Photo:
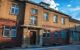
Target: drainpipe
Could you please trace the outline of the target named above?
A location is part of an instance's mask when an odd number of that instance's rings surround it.
[[[16,24],[17,36],[16,37],[17,45],[15,46],[20,47],[21,47],[23,39],[23,28],[20,26],[24,24],[25,11],[26,3],[26,1],[24,1],[16,0],[17,5],[18,3],[19,9],[19,14],[17,15]]]

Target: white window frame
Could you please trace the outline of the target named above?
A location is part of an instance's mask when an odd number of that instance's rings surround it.
[[[36,25],[35,22],[36,21],[37,23],[37,19],[36,16],[31,16],[30,19],[31,23],[30,21],[30,24],[35,25]],[[33,19],[33,17],[34,17],[34,18]]]
[[[10,13],[14,15],[18,15],[19,13],[19,8],[15,2],[11,7]],[[14,12],[12,12],[12,9],[14,9]],[[18,12],[15,11],[18,10]]]
[[[5,33],[4,29],[5,31],[5,29],[9,31],[9,35],[10,33],[10,29],[4,28],[7,26],[4,26],[3,30],[3,37],[8,37],[10,36],[6,36],[4,35]]]
[[[63,16],[61,19],[61,23],[64,24],[65,24],[65,18]]]
[[[44,19],[45,21],[49,21],[49,17],[48,13],[44,13]]]
[[[54,15],[53,18],[53,22],[56,23],[58,22],[58,18],[57,15]]]

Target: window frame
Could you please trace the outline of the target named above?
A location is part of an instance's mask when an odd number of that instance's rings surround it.
[[[44,22],[45,21],[49,21],[49,13],[47,12],[46,11],[43,15]]]
[[[11,33],[12,35],[12,30],[16,31],[16,35],[17,35],[17,31],[15,29],[11,29],[10,34],[10,37],[15,37],[17,36],[12,36]]]
[[[58,15],[54,15],[53,17],[53,21],[54,23],[58,23]]]
[[[31,8],[31,14],[32,14],[35,15],[33,14],[38,14],[38,10],[34,8]],[[35,13],[33,13],[34,10]]]
[[[65,18],[63,16],[61,19],[61,22],[64,26],[65,22]]]
[[[30,19],[30,25],[37,25],[37,16],[31,16]],[[36,20],[32,20],[32,17],[35,17]],[[35,21],[36,21],[36,22],[35,23]]]
[[[49,39],[50,37],[50,32],[45,33],[48,35],[46,35]]]
[[[13,3],[10,9],[10,14],[14,15],[18,15],[19,13],[19,8],[17,4],[18,3]],[[14,9],[13,11],[11,10]],[[16,11],[17,9],[17,13]]]
[[[3,37],[10,37],[10,29],[9,28],[7,29],[5,25],[3,28]],[[5,33],[5,29],[9,31],[9,36],[5,36],[4,33]]]

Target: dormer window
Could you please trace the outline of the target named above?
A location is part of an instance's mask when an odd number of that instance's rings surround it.
[[[18,15],[19,13],[19,8],[17,4],[15,3],[14,5],[13,3],[10,11],[10,13],[14,15]]]
[[[46,3],[42,2],[41,1],[40,5],[46,8],[49,8],[50,5]]]

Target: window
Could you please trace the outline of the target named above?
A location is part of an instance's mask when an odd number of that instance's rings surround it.
[[[38,12],[38,10],[36,9],[31,9],[31,14],[37,14]]]
[[[58,18],[56,14],[54,17],[53,15],[53,22],[56,23],[58,22]]]
[[[46,37],[46,33],[43,33],[43,37]]]
[[[3,0],[0,0],[0,6],[1,8],[2,1]]]
[[[37,20],[36,16],[31,16],[30,21],[31,21],[30,24],[32,25],[36,25],[37,24]]]
[[[16,37],[16,28],[11,28],[10,30],[10,27],[6,26],[4,26],[3,33],[3,37]]]
[[[66,32],[67,31],[61,31],[61,37],[64,41],[65,40],[67,36],[65,35],[67,35]]]
[[[12,4],[11,10],[10,13],[16,15],[20,14],[19,13],[19,8],[17,4]]]
[[[47,37],[50,37],[50,32],[47,32]]]
[[[11,30],[11,37],[16,37],[16,28],[14,26]]]
[[[58,32],[54,32],[54,38],[58,38]]]
[[[9,27],[5,27],[4,25],[3,33],[3,37],[9,37],[10,33],[9,35],[10,31]]]
[[[45,30],[43,34],[43,37],[50,37],[50,31],[49,30]]]
[[[39,4],[45,8],[49,8],[50,5],[46,3],[42,2]]]
[[[74,31],[72,33],[72,40],[77,41],[79,40],[78,33]]]
[[[65,18],[62,17],[61,19],[61,23],[64,24],[65,24]]]
[[[44,20],[47,21],[48,21],[48,13],[44,13]]]

